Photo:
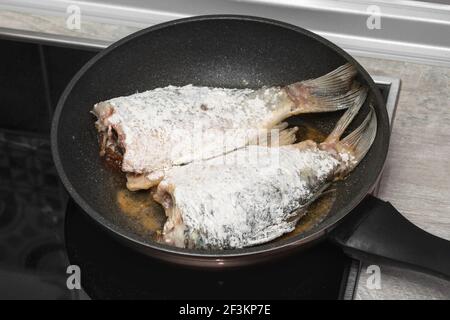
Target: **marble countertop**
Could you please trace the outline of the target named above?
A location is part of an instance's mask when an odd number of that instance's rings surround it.
[[[450,240],[450,111],[450,68],[392,60],[384,60],[359,56],[355,57],[371,74],[399,78],[402,82],[396,117],[392,133],[390,149],[379,192],[379,197],[390,202],[411,221],[425,230],[437,236]],[[110,43],[142,28],[142,26],[132,26],[103,22],[83,21],[81,30],[69,30],[66,26],[65,17],[23,12],[18,12],[1,9],[0,14],[0,34],[2,29],[29,32],[39,32],[51,35],[95,40]],[[382,274],[382,288],[369,290],[365,285],[367,277],[364,264],[355,299],[450,299],[450,283],[427,275],[394,268],[381,266]]]

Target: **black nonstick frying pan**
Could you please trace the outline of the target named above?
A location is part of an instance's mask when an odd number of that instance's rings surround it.
[[[330,237],[348,253],[359,258],[381,258],[404,263],[444,276],[450,276],[450,246],[448,242],[428,234],[409,223],[389,204],[368,195],[379,177],[387,155],[389,140],[389,124],[385,106],[378,90],[367,72],[350,56],[332,43],[304,29],[273,20],[245,16],[218,15],[196,17],[173,21],[148,28],[122,39],[97,55],[76,74],[60,98],[52,126],[52,149],[56,167],[67,190],[80,207],[93,219],[126,245],[147,255],[183,265],[210,267],[240,266],[263,261],[304,248],[325,237]],[[165,86],[190,84],[217,87],[253,87],[283,85],[323,75],[347,62],[354,64],[359,72],[357,80],[370,88],[368,99],[349,129],[355,128],[367,114],[369,101],[375,108],[378,121],[377,136],[369,152],[359,166],[344,180],[334,185],[335,197],[328,212],[321,221],[303,232],[262,245],[244,249],[219,251],[199,251],[177,248],[159,243],[134,230],[123,216],[116,195],[124,189],[124,181],[110,170],[100,158],[94,117],[89,113],[95,103],[114,97]],[[292,118],[291,124],[296,125],[311,120],[319,131],[329,132],[341,113]]]

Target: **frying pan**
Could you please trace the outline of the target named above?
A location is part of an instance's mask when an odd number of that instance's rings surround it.
[[[327,236],[353,257],[380,258],[403,263],[449,277],[450,263],[448,242],[428,234],[410,224],[389,204],[368,195],[379,177],[387,155],[389,140],[389,125],[387,113],[381,95],[367,72],[346,52],[316,34],[295,26],[264,18],[230,15],[216,15],[187,18],[157,25],[133,34],[113,44],[90,60],[74,77],[60,98],[52,124],[52,151],[57,170],[67,190],[75,201],[86,213],[125,245],[147,255],[182,265],[213,268],[235,267],[261,262],[308,247]],[[243,249],[216,251],[202,251],[176,248],[155,241],[133,230],[122,216],[116,195],[124,186],[124,181],[116,178],[99,157],[99,148],[93,116],[89,113],[95,103],[114,97],[126,95],[168,85],[197,85],[234,88],[245,87],[258,88],[262,86],[284,85],[323,75],[348,61],[358,69],[357,81],[370,88],[368,99],[348,131],[354,129],[367,114],[369,102],[374,106],[378,121],[377,135],[369,152],[361,163],[348,177],[334,186],[336,197],[326,217],[307,231],[266,244]],[[321,131],[328,132],[342,113],[312,115]],[[302,117],[290,119],[292,125],[302,121]]]

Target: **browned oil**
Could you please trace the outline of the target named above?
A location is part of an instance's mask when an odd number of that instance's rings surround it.
[[[336,194],[334,190],[330,190],[323,195],[310,205],[305,215],[301,218],[297,224],[295,230],[283,236],[278,239],[287,239],[299,234],[307,232],[311,230],[325,219],[330,211],[334,202],[336,198]]]
[[[150,239],[157,240],[160,236],[161,231],[165,222],[166,218],[163,208],[158,203],[154,201],[150,191],[145,191],[131,192],[124,187],[117,194],[117,202],[121,210],[130,222],[130,227],[141,234],[145,234]],[[318,224],[326,218],[334,202],[336,195],[334,191],[328,191],[311,204],[306,213],[299,221],[294,231],[281,237],[280,239],[285,239],[308,231]],[[297,141],[309,139],[318,142],[325,140],[326,135],[317,128],[308,124],[298,125],[299,129],[297,136]]]
[[[164,211],[160,205],[154,201],[150,191],[142,191],[132,192],[125,188],[117,192],[117,202],[121,210],[126,216],[130,223],[130,227],[139,233],[148,235],[151,239],[156,239],[161,231],[166,219]]]
[[[297,141],[310,140],[312,140],[318,143],[319,143],[325,140],[326,136],[326,134],[318,128],[308,123],[303,123],[301,124],[297,124],[298,129],[299,129],[296,135]]]
[[[108,148],[106,148],[104,158],[105,165],[110,169],[113,170],[120,171],[122,166],[122,161],[123,159],[121,155],[115,152]]]
[[[312,229],[326,218],[332,207],[336,198],[336,193],[332,188],[321,196],[309,206],[306,213],[299,221],[294,231],[281,237],[280,239],[287,239],[299,234],[304,233]],[[312,140],[318,143],[324,141],[327,136],[326,133],[309,123],[305,123],[300,125],[297,125],[299,129],[297,133],[297,141],[306,140]]]

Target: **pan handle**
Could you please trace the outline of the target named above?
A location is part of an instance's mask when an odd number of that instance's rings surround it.
[[[343,248],[344,252],[353,258],[364,261],[396,264],[401,265],[424,272],[430,273],[450,280],[450,242],[426,232],[409,221],[389,203],[369,195],[345,220],[330,233],[331,239]]]

